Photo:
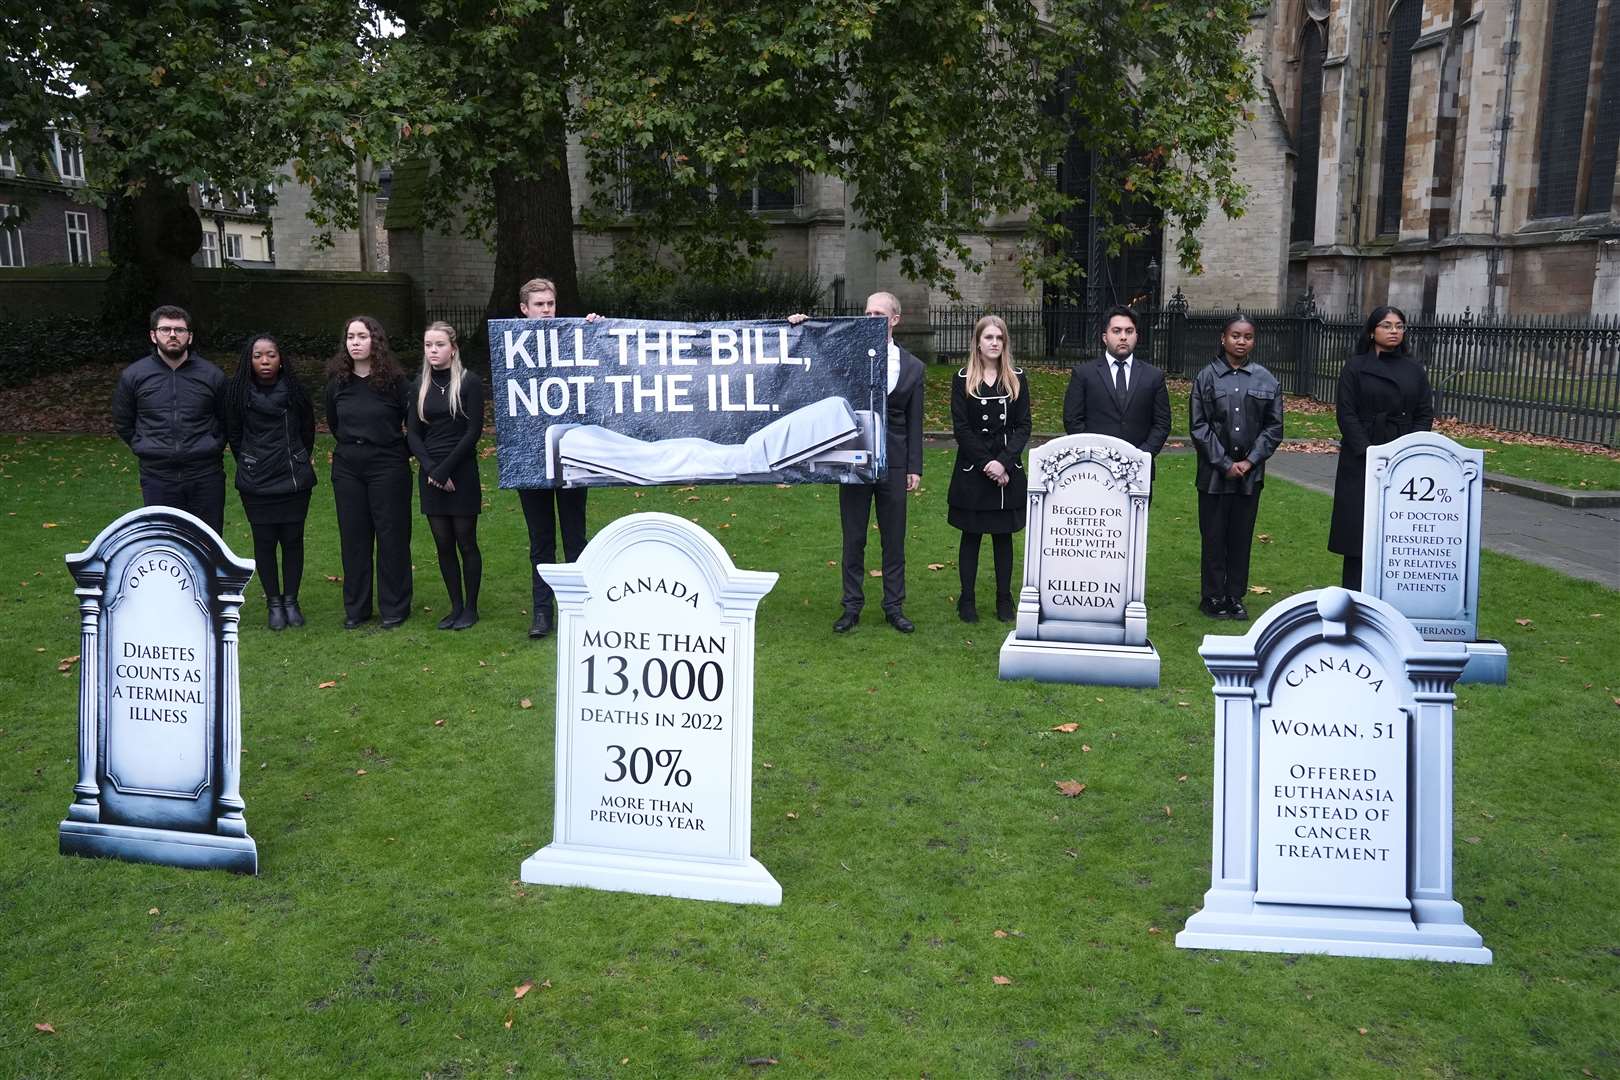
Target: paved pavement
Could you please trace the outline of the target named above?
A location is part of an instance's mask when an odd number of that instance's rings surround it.
[[[1620,507],[1570,508],[1492,489],[1487,481],[1482,522],[1484,548],[1549,567],[1569,575],[1620,590]],[[1267,465],[1268,477],[1280,477],[1310,489],[1331,494],[1337,455],[1289,452],[1285,449],[1274,455]]]

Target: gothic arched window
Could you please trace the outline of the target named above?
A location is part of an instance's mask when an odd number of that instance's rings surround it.
[[[1412,48],[1421,33],[1422,0],[1396,0],[1389,13],[1388,28],[1389,51],[1384,90],[1384,139],[1382,149],[1382,166],[1377,220],[1379,234],[1398,232],[1401,222],[1407,122],[1411,86]]]
[[[1320,142],[1322,70],[1326,54],[1326,36],[1320,22],[1308,18],[1301,36],[1300,53],[1300,74],[1297,102],[1297,128],[1295,141],[1297,169],[1293,196],[1291,241],[1314,242],[1314,234]]]

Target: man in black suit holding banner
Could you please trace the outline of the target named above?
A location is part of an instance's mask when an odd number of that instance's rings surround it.
[[[1149,362],[1133,356],[1139,333],[1138,317],[1130,307],[1116,305],[1105,314],[1103,336],[1105,356],[1074,367],[1064,400],[1064,427],[1067,434],[1091,433],[1117,437],[1155,457],[1162,450],[1171,429],[1171,415],[1164,373]]]
[[[912,633],[916,626],[904,615],[907,496],[919,488],[922,470],[923,400],[924,364],[893,341],[893,332],[901,318],[901,302],[891,293],[879,291],[867,298],[865,316],[885,318],[888,335],[886,366],[886,470],[884,478],[873,484],[839,484],[839,498],[842,542],[842,613],[832,626],[835,633],[845,633],[857,625],[864,602],[865,546],[874,501],[881,546],[884,617],[900,633]],[[798,313],[787,318],[792,326],[804,321],[807,316]]]

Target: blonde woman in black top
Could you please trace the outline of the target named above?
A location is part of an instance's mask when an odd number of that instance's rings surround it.
[[[332,478],[339,527],[346,629],[355,629],[372,617],[373,555],[375,549],[377,605],[384,630],[400,626],[409,615],[412,599],[410,473],[404,430],[406,412],[405,377],[390,349],[384,330],[376,320],[362,314],[345,323],[344,343],[329,363],[325,398],[327,421],[337,444],[333,453]]]
[[[449,595],[450,611],[438,624],[439,629],[465,630],[477,622],[482,562],[475,532],[481,508],[481,487],[475,450],[483,427],[484,391],[480,380],[462,367],[454,327],[437,321],[424,331],[422,370],[408,393],[407,439],[419,463],[419,500],[433,535],[440,570]]]

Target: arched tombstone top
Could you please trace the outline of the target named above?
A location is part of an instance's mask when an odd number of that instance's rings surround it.
[[[1100,434],[1083,434],[1052,440],[1031,452],[1030,471],[1037,485],[1049,493],[1053,492],[1064,474],[1076,465],[1093,462],[1102,469],[1102,484],[1109,489],[1146,498],[1150,491],[1152,456],[1121,439]]]
[[[1243,637],[1207,636],[1199,650],[1218,687],[1249,687],[1254,692],[1256,708],[1269,706],[1277,680],[1288,670],[1289,663],[1305,649],[1319,644],[1364,650],[1379,659],[1390,676],[1403,676],[1402,705],[1410,707],[1418,694],[1448,693],[1467,662],[1467,652],[1458,645],[1425,641],[1402,614],[1391,605],[1367,594],[1335,587],[1300,593],[1270,608]]]
[[[678,516],[650,511],[619,518],[597,533],[575,563],[548,565],[543,573],[560,597],[584,591],[588,583],[622,559],[639,544],[665,545],[684,555],[699,576],[710,596],[727,610],[737,609],[752,610],[779,578],[775,572],[744,570],[737,568],[725,548],[706,531]]]
[[[130,511],[106,526],[83,552],[65,555],[66,565],[80,587],[98,587],[103,584],[108,565],[126,548],[158,541],[167,541],[187,548],[211,577],[210,592],[240,593],[256,569],[253,560],[238,557],[212,528],[195,516],[181,509],[163,506],[151,506]]]

